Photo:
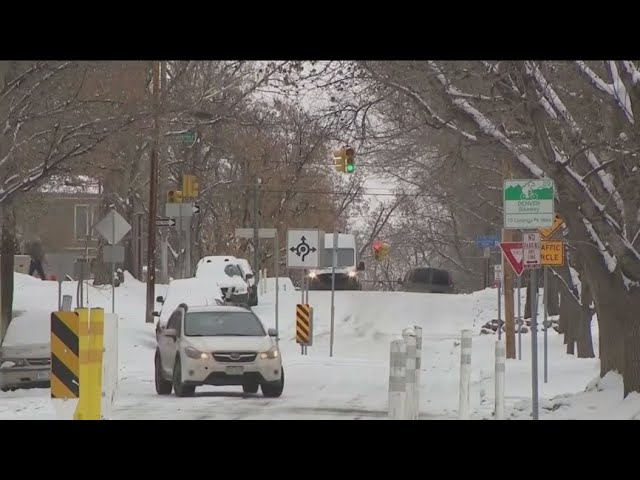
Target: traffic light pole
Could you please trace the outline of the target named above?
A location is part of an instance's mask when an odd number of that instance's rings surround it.
[[[335,271],[337,264],[338,231],[334,231],[333,235],[332,254],[332,274],[331,305],[331,309],[330,332],[330,357],[333,356],[334,334],[335,310],[335,305],[334,301],[335,295]]]

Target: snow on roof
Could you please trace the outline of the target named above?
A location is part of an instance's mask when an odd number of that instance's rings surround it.
[[[51,313],[49,310],[35,309],[30,309],[13,318],[2,342],[2,347],[11,347],[33,345],[50,344],[50,323]]]
[[[61,176],[53,176],[49,178],[46,184],[41,185],[38,189],[39,192],[44,193],[73,194],[83,194],[98,195],[100,192],[99,183],[97,179],[84,175],[78,175],[76,176],[63,177]]]
[[[170,315],[180,304],[184,303],[190,306],[199,306],[216,305],[217,301],[222,301],[222,294],[218,285],[215,281],[207,279],[195,278],[185,278],[171,281],[168,287],[166,295],[161,309],[159,321],[160,325],[165,325]]]

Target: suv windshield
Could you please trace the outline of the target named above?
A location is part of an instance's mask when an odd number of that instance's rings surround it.
[[[186,336],[265,336],[266,334],[262,325],[258,318],[252,312],[219,312],[188,312],[186,316],[184,330]]]
[[[243,277],[242,272],[239,267],[238,265],[233,264],[229,264],[225,267],[224,271],[229,277],[238,276]]]

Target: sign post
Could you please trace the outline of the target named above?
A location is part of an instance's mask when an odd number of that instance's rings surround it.
[[[504,181],[503,196],[504,228],[509,229],[535,231],[524,234],[521,248],[522,254],[522,260],[520,264],[515,260],[513,252],[518,246],[512,244],[503,251],[520,279],[520,274],[525,267],[531,269],[531,306],[532,378],[532,413],[534,421],[538,419],[538,376],[537,353],[537,270],[543,264],[541,256],[542,243],[541,236],[552,235],[560,226],[561,219],[554,214],[554,206],[555,190],[553,180],[546,178],[541,179],[509,179]],[[543,232],[535,232],[536,229],[544,229]]]
[[[303,274],[302,285],[302,304],[308,304],[308,290],[305,301],[305,289],[308,281],[307,272],[311,269],[321,268],[323,257],[325,232],[314,229],[287,229],[287,247],[286,252],[287,268],[290,269],[302,270]],[[306,346],[301,346],[302,350],[302,354],[306,354]]]
[[[131,226],[115,209],[111,209],[107,215],[94,226],[94,230],[110,244],[103,247],[103,260],[110,264],[111,281],[112,291],[112,313],[115,313],[115,264],[123,262],[125,257],[124,246],[118,244],[127,233],[131,230]]]
[[[543,269],[543,304],[544,352],[543,373],[544,383],[548,383],[548,329],[549,325],[548,318],[548,270],[549,266],[563,266],[564,262],[564,243],[561,239],[560,241],[543,241],[541,252]],[[559,215],[555,215],[552,228],[540,228],[538,231],[544,240],[549,239],[564,226],[564,221]]]
[[[498,302],[498,340],[501,340],[502,323],[501,301],[502,279],[502,264],[494,264],[494,280],[497,284],[498,296],[497,298]]]

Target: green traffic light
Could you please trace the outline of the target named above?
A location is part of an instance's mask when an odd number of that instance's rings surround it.
[[[353,172],[354,168],[355,167],[351,164],[348,164],[346,167],[347,172]]]

